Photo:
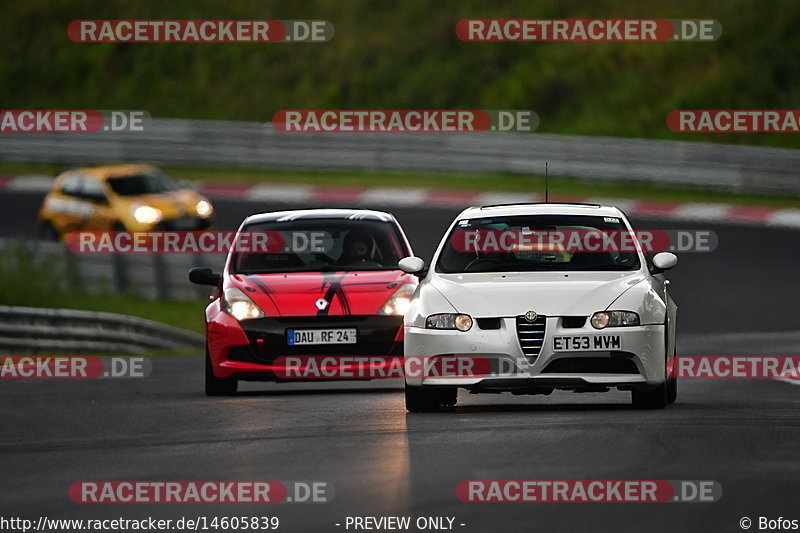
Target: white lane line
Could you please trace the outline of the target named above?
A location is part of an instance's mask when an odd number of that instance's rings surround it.
[[[671,215],[673,218],[684,219],[690,219],[708,221],[713,221],[726,220],[733,206],[725,204],[703,203],[685,203],[678,205]]]
[[[514,193],[488,192],[479,194],[475,197],[474,202],[477,205],[492,205],[499,204],[522,203],[534,203],[544,201],[544,196],[537,194]]]
[[[411,188],[407,189],[401,188],[369,188],[364,191],[359,201],[363,204],[368,204],[372,203],[384,205],[395,205],[404,206],[425,205],[428,192],[426,188]]]
[[[587,198],[584,202],[595,204],[613,206],[618,208],[626,213],[635,211],[635,207],[640,201],[627,199],[621,199],[597,197]]]
[[[308,201],[311,196],[312,186],[292,185],[280,185],[260,184],[252,187],[243,199],[250,201],[270,201],[283,202],[287,203]]]
[[[780,209],[776,211],[766,219],[766,225],[773,226],[795,228],[800,228],[800,209]]]
[[[52,188],[55,178],[50,176],[38,175],[22,175],[11,178],[6,185],[5,189],[13,191],[26,192],[49,192]]]

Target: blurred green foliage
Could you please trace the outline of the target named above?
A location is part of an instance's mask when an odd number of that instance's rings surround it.
[[[190,0],[157,1],[97,0],[9,0],[0,5],[0,100],[3,108],[145,109],[154,116],[267,121],[280,108],[444,108],[533,109],[540,115],[542,132],[737,142],[792,147],[800,147],[800,136],[789,134],[673,134],[665,126],[667,112],[682,108],[800,108],[800,3],[795,0],[692,0],[656,1],[592,0],[511,0],[500,3],[471,0],[423,2],[307,0],[303,2]],[[679,43],[471,43],[458,41],[453,28],[460,18],[716,18],[723,26],[723,37],[717,42]],[[326,44],[125,43],[79,44],[67,39],[66,26],[74,19],[135,19],[328,19],[337,28],[334,40]]]

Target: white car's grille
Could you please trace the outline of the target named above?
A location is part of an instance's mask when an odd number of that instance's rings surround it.
[[[546,317],[542,316],[538,316],[533,322],[529,321],[523,316],[516,316],[516,326],[518,338],[523,352],[529,359],[535,359],[540,353],[544,342],[546,323]]]

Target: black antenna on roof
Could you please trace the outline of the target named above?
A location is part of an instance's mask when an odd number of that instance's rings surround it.
[[[545,167],[545,171],[546,169],[545,176],[545,203],[549,203],[548,182],[548,163],[546,160]]]

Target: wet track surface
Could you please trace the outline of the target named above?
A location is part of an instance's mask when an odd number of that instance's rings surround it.
[[[0,381],[3,474],[0,478],[0,514],[7,516],[78,518],[278,515],[283,531],[343,531],[346,515],[454,516],[456,531],[592,531],[641,529],[651,531],[740,531],[740,517],[800,518],[795,508],[800,476],[798,386],[773,380],[682,380],[677,403],[662,411],[639,411],[629,408],[629,393],[581,394],[558,392],[549,396],[471,395],[461,392],[454,412],[407,415],[399,382],[287,384],[245,384],[236,398],[207,398],[202,393],[202,363],[200,357],[156,357],[152,376],[138,380],[50,381]],[[695,355],[798,355],[797,275],[799,233],[768,228],[634,220],[638,228],[714,229],[721,243],[713,254],[682,254],[670,287],[679,307],[679,353]],[[160,480],[221,479],[329,481],[335,488],[335,499],[328,504],[230,505],[79,505],[68,500],[67,489],[74,480]],[[722,498],[716,503],[615,504],[467,504],[455,498],[456,483],[468,479],[714,479],[722,485]],[[408,209],[394,209],[419,256],[428,257],[457,209]],[[0,195],[3,235],[30,235],[41,195]],[[234,228],[246,214],[284,206],[216,201],[222,228]]]

